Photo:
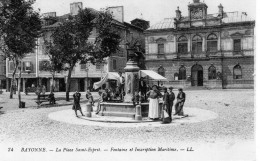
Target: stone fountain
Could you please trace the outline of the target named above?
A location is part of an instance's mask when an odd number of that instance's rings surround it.
[[[127,63],[126,62],[126,67],[124,68],[125,72],[125,86],[124,88],[126,93],[124,99],[122,103],[107,102],[101,103],[101,110],[99,114],[99,115],[104,116],[109,116],[126,117],[135,118],[136,114],[139,115],[141,111],[141,116],[146,117],[148,116],[148,112],[149,104],[147,103],[141,103],[141,110],[140,112],[136,111],[140,108],[140,106],[136,108],[133,103],[132,99],[134,96],[135,91],[139,91],[139,70],[140,70],[136,61],[135,54],[137,52],[132,49],[128,49],[129,55],[129,59]],[[139,117],[140,120],[140,116],[137,117]]]

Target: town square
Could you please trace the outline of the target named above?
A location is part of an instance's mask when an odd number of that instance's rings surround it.
[[[256,160],[256,102],[256,40],[255,1],[245,2],[241,0],[235,5],[231,5],[233,0],[215,2],[200,0],[165,0],[165,3],[157,0],[139,2],[135,0],[131,3],[125,0],[120,1],[114,0],[95,2],[65,0],[61,2],[16,0],[2,0],[0,4],[0,143],[1,160],[130,160]]]

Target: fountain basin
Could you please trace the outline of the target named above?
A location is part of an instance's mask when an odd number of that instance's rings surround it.
[[[121,103],[107,102],[102,102],[101,104],[100,102],[101,110],[99,114],[99,115],[104,116],[110,116],[123,117],[127,117],[134,118],[136,113],[136,109],[133,103],[124,103],[126,102]],[[143,117],[147,117],[148,115],[149,107],[149,103],[142,103],[141,106],[142,115]]]
[[[136,107],[132,104],[134,103],[129,103],[121,102],[123,103],[106,102],[102,102],[101,104],[100,102],[101,110],[99,114],[99,115],[104,116],[108,116],[125,117],[129,117],[134,119],[136,114]],[[141,103],[141,111],[142,117],[148,117],[149,108],[149,104],[148,102],[146,103]],[[161,112],[162,103],[160,103],[159,113],[160,112]]]

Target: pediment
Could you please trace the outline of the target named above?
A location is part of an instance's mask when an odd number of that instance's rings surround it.
[[[157,40],[156,38],[156,43],[162,43],[166,42],[166,39],[162,38],[158,38]]]
[[[229,36],[234,37],[243,37],[243,34],[238,32],[232,34]]]

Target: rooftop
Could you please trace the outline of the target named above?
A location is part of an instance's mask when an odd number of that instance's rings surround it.
[[[224,19],[223,17],[222,21],[224,24],[229,23],[237,23],[241,22],[254,21],[245,13],[247,12],[242,12],[237,11],[233,12],[225,12],[224,15]],[[161,21],[153,25],[149,28],[146,30],[152,30],[169,29],[174,29],[174,18],[166,18]],[[217,18],[218,16],[218,14],[208,14],[207,17],[208,19]],[[182,17],[181,21],[188,21],[189,19],[189,17]]]

